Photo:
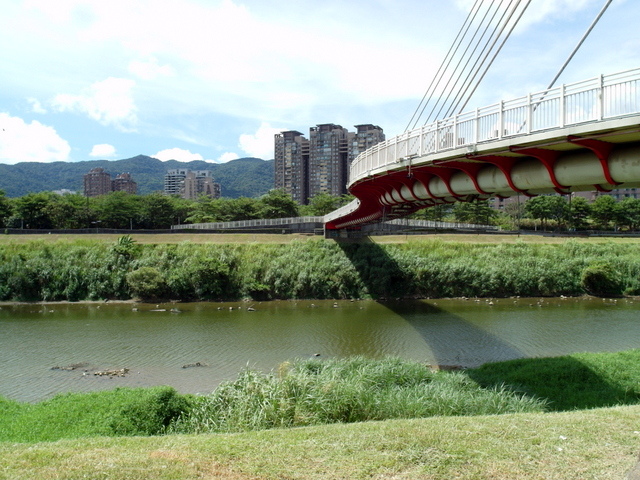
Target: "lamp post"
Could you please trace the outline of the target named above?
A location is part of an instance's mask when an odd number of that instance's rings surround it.
[[[91,223],[95,225],[96,231],[95,233],[98,234],[98,228],[99,230],[98,224],[102,222],[99,220],[97,221],[92,221]]]

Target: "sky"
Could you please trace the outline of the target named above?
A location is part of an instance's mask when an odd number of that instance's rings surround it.
[[[472,7],[474,0],[219,0],[1,0],[0,35],[0,163],[106,160],[129,158],[142,153],[163,160],[224,162],[243,157],[273,158],[273,135],[283,130],[297,130],[307,135],[311,126],[333,122],[354,131],[353,125],[372,123],[383,128],[388,138],[403,132]],[[527,11],[469,103],[467,110],[545,89],[606,2],[602,0],[532,0]],[[558,81],[568,83],[640,66],[639,0],[615,0]]]

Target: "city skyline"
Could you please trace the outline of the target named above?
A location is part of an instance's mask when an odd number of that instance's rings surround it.
[[[143,153],[161,159],[223,161],[244,157],[273,158],[273,134],[309,125],[333,122],[342,125],[370,123],[382,126],[389,138],[402,132],[470,10],[473,0],[401,0],[301,2],[243,0],[183,1],[165,0],[159,9],[149,0],[101,2],[94,0],[24,0],[5,4],[0,22],[0,38],[6,47],[0,53],[3,88],[0,92],[0,163],[69,161],[127,158]],[[544,89],[602,7],[603,0],[534,0],[466,109],[471,109]],[[627,0],[614,1],[558,82],[568,83],[640,65],[640,41],[635,33],[635,19],[640,17],[640,3]]]

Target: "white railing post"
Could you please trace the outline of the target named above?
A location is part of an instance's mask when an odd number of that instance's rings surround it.
[[[458,116],[457,113],[454,117],[453,122],[453,131],[452,146],[453,148],[457,148],[458,144],[457,138],[458,138],[457,132],[458,128]]]
[[[504,101],[502,100],[500,101],[499,114],[499,130],[498,137],[500,140],[503,136],[504,128]]]
[[[474,144],[479,142],[479,124],[480,126],[479,117],[479,110],[478,106],[475,110],[475,114],[473,132],[474,137],[473,142]]]
[[[562,128],[565,126],[566,117],[565,106],[565,86],[563,83],[560,88],[560,110],[559,127]]]
[[[597,112],[597,119],[601,121],[604,117],[604,76],[602,73],[599,77],[599,89],[598,93]]]
[[[532,129],[533,112],[533,108],[531,98],[531,93],[529,93],[527,97],[527,113],[526,120],[527,124],[526,133],[529,134],[531,133]]]

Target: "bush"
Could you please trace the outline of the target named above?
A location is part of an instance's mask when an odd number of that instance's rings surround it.
[[[581,285],[587,293],[597,296],[620,296],[623,292],[623,285],[620,279],[620,273],[615,270],[611,265],[604,263],[589,266],[584,269],[581,276]]]
[[[127,274],[126,279],[127,283],[133,294],[143,300],[152,300],[163,297],[167,291],[167,286],[163,276],[158,269],[151,267],[142,267]]]
[[[145,391],[134,401],[124,406],[116,416],[111,426],[115,435],[155,435],[162,434],[171,423],[188,411],[189,404],[185,397],[179,394],[172,387],[157,387]]]

